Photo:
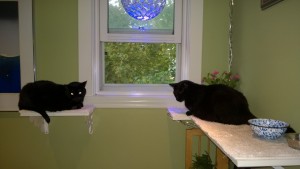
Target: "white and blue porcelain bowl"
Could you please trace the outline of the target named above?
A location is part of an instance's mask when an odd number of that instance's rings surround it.
[[[286,131],[289,125],[288,123],[281,121],[272,119],[268,119],[256,118],[257,119],[252,119],[248,120],[248,122],[250,125],[254,133],[258,136],[262,138],[268,139],[272,139],[273,140],[278,138],[282,136]]]

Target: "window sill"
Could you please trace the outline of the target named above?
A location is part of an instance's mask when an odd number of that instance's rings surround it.
[[[85,99],[85,104],[91,104],[95,106],[97,108],[165,108],[173,106],[178,107],[182,107],[183,103],[178,103],[173,95],[129,95],[117,95],[109,94],[111,95],[105,94],[100,94],[102,95],[86,96]]]

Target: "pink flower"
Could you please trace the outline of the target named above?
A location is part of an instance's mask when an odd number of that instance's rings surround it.
[[[219,71],[215,70],[212,72],[212,76],[213,75],[215,76],[219,74]]]
[[[235,88],[238,83],[240,80],[240,75],[238,74],[232,74],[232,72],[224,71],[223,71],[221,75],[220,72],[218,70],[214,70],[213,72],[207,74],[207,76],[202,79],[202,83],[207,84],[224,84],[229,86]]]
[[[235,80],[239,80],[240,79],[240,75],[239,74],[235,74],[237,75],[233,75],[235,76],[233,77]]]

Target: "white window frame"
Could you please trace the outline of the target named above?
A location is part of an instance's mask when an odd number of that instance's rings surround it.
[[[174,17],[174,29],[174,34],[172,35],[158,34],[124,34],[112,33],[108,33],[108,29],[106,24],[100,24],[100,39],[101,41],[110,42],[145,42],[145,40],[150,43],[152,42],[173,43],[181,43],[181,35],[180,37],[182,30],[182,14],[181,16],[182,10],[182,0],[174,0],[175,4],[175,8]],[[108,11],[108,7],[107,9],[108,4],[107,0],[104,0],[100,2],[100,17],[102,23],[108,23],[108,16],[107,18]],[[97,3],[96,1],[95,6],[99,6],[98,1]]]
[[[100,0],[78,0],[78,42],[79,48],[79,81],[83,81],[87,80],[87,94],[85,100],[85,104],[92,104],[99,108],[164,108],[172,106],[183,106],[182,103],[178,103],[175,99],[171,90],[164,92],[154,92],[147,89],[145,91],[139,92],[129,93],[125,91],[104,91],[100,93],[97,93],[99,79],[98,70],[99,56],[100,38],[100,32],[99,13],[100,15],[99,4]],[[181,29],[182,34],[181,45],[182,46],[180,63],[181,70],[180,74],[182,80],[187,79],[201,83],[201,69],[202,47],[203,0],[183,0],[183,19],[184,25]],[[113,36],[105,38],[114,38]]]
[[[17,1],[18,3],[19,21],[19,37],[20,63],[21,69],[20,67],[21,79],[21,87],[30,82],[34,81],[34,57],[33,44],[32,11],[32,0],[0,0],[1,1]],[[19,94],[17,93],[1,93],[0,96],[0,111],[17,111],[19,110],[18,106]]]

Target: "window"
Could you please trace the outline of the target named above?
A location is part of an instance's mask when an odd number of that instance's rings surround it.
[[[155,18],[149,21],[138,21],[130,17],[124,10],[121,4],[118,0],[101,1],[99,0],[79,0],[79,81],[88,80],[86,102],[96,105],[96,107],[165,107],[178,104],[173,96],[172,91],[168,84],[174,82],[184,79],[189,79],[200,82],[201,76],[202,19],[202,12],[203,0],[191,0],[187,1],[179,0],[167,0],[166,5],[162,13]],[[195,31],[196,35],[191,38],[191,30]],[[198,8],[192,7],[194,4]],[[196,21],[191,22],[191,18]]]
[[[20,88],[27,83],[34,81],[33,49],[32,16],[32,0],[0,0],[0,5],[2,6],[0,12],[0,63],[0,85],[2,89],[0,93],[0,111],[14,111],[18,110],[18,106],[19,94]],[[5,90],[8,85],[11,86]]]
[[[101,47],[99,53],[99,71],[103,73],[99,75],[100,86],[96,89],[96,93],[100,94],[104,91],[122,91],[131,94],[138,92],[145,92],[150,89],[155,91],[167,91],[171,88],[166,84],[172,83],[180,77],[175,75],[180,73],[180,69],[179,64],[175,64],[180,60],[180,55],[179,51],[181,46],[182,4],[181,0],[166,0],[166,4],[160,14],[150,20],[139,20],[132,17],[126,12],[120,0],[110,0],[106,1],[100,1],[100,39],[99,39]],[[150,83],[151,86],[145,86]]]

